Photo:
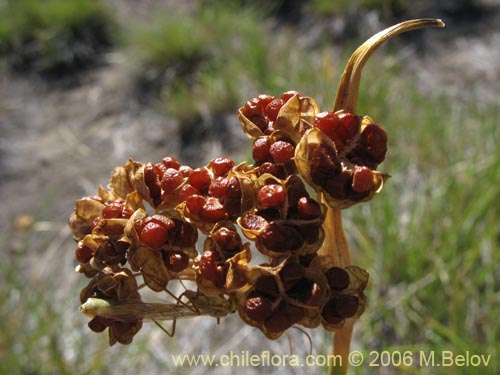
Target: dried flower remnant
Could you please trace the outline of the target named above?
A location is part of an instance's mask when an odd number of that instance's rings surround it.
[[[321,111],[315,100],[296,91],[287,91],[280,96],[260,95],[248,101],[237,113],[244,132],[252,143],[253,164],[245,163],[238,164],[226,157],[216,158],[198,169],[183,165],[172,156],[155,163],[146,163],[130,160],[114,170],[107,188],[100,187],[95,195],[78,199],[68,222],[78,244],[75,251],[78,272],[90,278],[90,283],[80,292],[81,311],[92,318],[88,326],[94,331],[101,332],[108,328],[110,343],[129,344],[146,319],[158,320],[207,315],[219,318],[237,311],[243,321],[259,329],[270,339],[276,339],[293,325],[311,328],[320,327],[335,333],[334,350],[342,356],[347,355],[353,323],[365,310],[367,301],[364,292],[368,282],[368,273],[359,267],[352,265],[346,237],[342,227],[340,210],[371,199],[380,192],[388,175],[377,170],[387,153],[387,135],[384,129],[368,116],[356,114],[356,105],[362,68],[373,51],[385,41],[403,32],[425,27],[443,27],[441,20],[424,19],[404,22],[376,34],[354,52],[343,73],[332,111]],[[143,303],[140,291],[146,288],[165,295],[165,303]],[[188,279],[197,287],[176,296],[168,289],[171,283]],[[268,258],[265,264],[251,265],[252,256],[256,251]],[[198,237],[204,235],[203,248],[198,247]],[[316,191],[317,197],[310,196],[307,185]]]

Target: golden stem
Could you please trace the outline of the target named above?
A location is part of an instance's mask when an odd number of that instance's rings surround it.
[[[324,223],[325,237],[323,244],[319,251],[319,255],[326,255],[332,258],[335,266],[344,268],[351,264],[350,253],[346,236],[342,224],[341,210],[338,208],[333,208],[327,205],[325,199],[322,194],[320,198],[326,205],[327,209]],[[341,362],[329,368],[329,374],[346,374],[347,369],[351,338],[355,319],[347,319],[342,328],[333,333],[333,344],[332,353],[335,358],[341,358]]]
[[[361,73],[364,66],[368,59],[377,48],[386,41],[402,33],[418,29],[430,27],[444,27],[445,25],[443,21],[439,19],[429,19],[419,19],[402,22],[386,29],[376,34],[370,38],[357,49],[350,58],[342,75],[333,107],[333,111],[343,110],[351,113],[355,113],[356,109]]]

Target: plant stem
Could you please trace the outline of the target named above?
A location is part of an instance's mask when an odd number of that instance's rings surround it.
[[[322,246],[319,251],[319,255],[326,255],[332,258],[335,266],[344,268],[351,264],[350,253],[346,236],[342,224],[341,210],[338,208],[333,208],[327,205],[322,195],[321,200],[326,204],[327,210],[324,224],[325,232],[325,238]],[[346,374],[347,370],[349,350],[350,350],[350,343],[355,319],[347,319],[343,327],[332,334],[333,347],[332,352],[335,358],[340,358],[341,362],[336,366],[329,366],[329,375],[338,374]]]

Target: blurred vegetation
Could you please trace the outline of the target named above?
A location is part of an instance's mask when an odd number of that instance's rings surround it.
[[[260,26],[267,15],[265,11],[259,10],[253,7],[243,7],[236,2],[216,2],[202,6],[194,12],[181,16],[175,14],[163,15],[146,24],[138,25],[126,34],[124,43],[135,66],[139,82],[143,89],[152,90],[163,98],[169,113],[177,117],[194,116],[208,107],[214,112],[232,111],[240,102],[240,86],[245,80],[259,82],[266,79],[268,63],[266,58],[267,46],[267,31]]]
[[[349,10],[353,10],[361,8],[376,10],[381,11],[383,15],[393,14],[401,11],[409,3],[405,0],[338,0],[334,1],[326,0],[311,0],[311,10],[316,14],[327,17],[338,16]]]
[[[7,57],[7,65],[17,70],[29,70],[41,73],[52,73],[58,75],[68,70],[77,70],[93,62],[101,51],[111,45],[114,21],[109,10],[101,0],[74,0],[70,1],[62,0],[8,0],[0,4],[0,52]]]
[[[387,160],[380,169],[392,175],[380,195],[368,204],[361,204],[345,212],[345,227],[352,245],[354,263],[370,271],[368,308],[357,324],[355,342],[368,355],[370,350],[452,351],[457,354],[472,353],[494,356],[488,368],[455,367],[398,369],[402,374],[496,374],[500,371],[498,359],[500,292],[500,212],[497,207],[500,199],[500,127],[500,111],[498,106],[481,103],[479,98],[471,97],[458,101],[438,92],[423,94],[417,91],[415,82],[399,65],[377,52],[365,71],[360,92],[359,114],[368,114],[387,128],[390,144]],[[329,108],[333,100],[338,76],[352,48],[344,48],[339,55],[329,44],[308,48],[299,32],[291,26],[274,24],[272,10],[243,7],[235,2],[232,6],[206,5],[180,18],[173,14],[128,28],[122,40],[125,55],[133,59],[136,78],[153,85],[168,113],[181,119],[205,111],[234,112],[246,100],[262,92],[277,95],[295,88],[315,98],[323,108]],[[141,369],[141,363],[159,361],[144,334],[128,347],[105,352],[106,339],[63,319],[74,308],[75,290],[54,303],[49,292],[31,287],[22,277],[22,264],[7,258],[0,259],[0,331],[0,373],[19,374],[80,373],[116,373]],[[8,2],[0,11],[0,39],[4,53],[17,55],[44,69],[65,59],[71,32],[64,42],[54,42],[68,30],[87,29],[85,20],[96,19],[107,24],[109,15],[97,1],[18,0]],[[313,5],[322,13],[344,11],[325,7],[334,4],[339,7],[348,2],[330,2],[315,0]],[[360,5],[395,4],[391,1],[358,0]],[[353,373],[372,374],[372,368],[361,366]],[[330,345],[330,335],[326,333],[324,343],[313,343],[317,348]],[[2,238],[6,249],[11,238]],[[74,332],[65,336],[53,332]]]

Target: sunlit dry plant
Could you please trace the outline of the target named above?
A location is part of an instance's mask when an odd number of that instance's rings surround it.
[[[129,160],[125,165],[115,168],[107,188],[100,187],[95,195],[78,200],[69,223],[78,245],[76,249],[77,271],[89,278],[89,283],[80,293],[81,311],[92,318],[88,326],[95,332],[108,331],[110,346],[116,342],[129,345],[145,319],[156,321],[207,315],[219,318],[237,311],[244,322],[259,329],[270,339],[276,339],[292,326],[297,325],[309,328],[321,327],[334,333],[334,353],[344,357],[348,354],[353,325],[366,308],[367,300],[363,292],[368,282],[368,272],[352,264],[341,220],[341,210],[371,199],[380,192],[389,175],[376,170],[386,157],[387,135],[384,129],[368,116],[355,114],[362,68],[375,49],[385,41],[400,33],[424,27],[443,27],[441,20],[421,19],[401,23],[376,34],[355,51],[347,64],[331,111],[321,111],[314,100],[296,91],[285,92],[280,97],[261,95],[248,101],[237,113],[244,132],[252,142],[253,163],[237,164],[225,157],[214,159],[204,166],[196,169],[182,165],[172,156],[154,164]],[[165,303],[147,303],[140,292],[145,288],[165,294]],[[175,296],[170,287],[174,281],[190,281],[184,292]],[[267,263],[252,265],[251,260],[253,252],[259,252],[268,258]],[[345,373],[347,360],[343,360],[339,372]],[[316,192],[317,196],[309,196],[307,184]],[[203,248],[198,247],[200,234],[204,236]]]

